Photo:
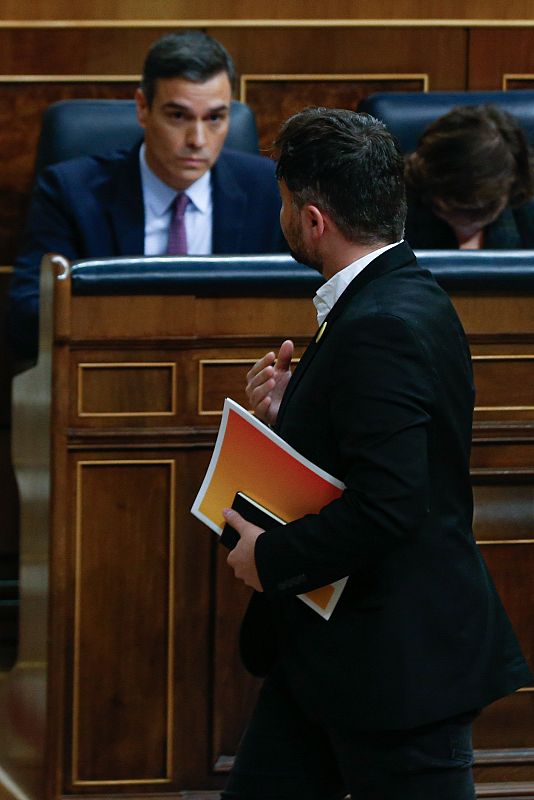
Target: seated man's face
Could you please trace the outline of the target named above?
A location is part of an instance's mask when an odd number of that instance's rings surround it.
[[[156,88],[152,106],[148,106],[143,91],[139,88],[136,93],[137,112],[139,121],[145,132],[146,157],[148,165],[161,180],[177,191],[183,191],[213,166],[219,155],[228,131],[231,96],[231,86],[227,73],[222,72],[201,84],[180,78],[160,78],[156,80]]]

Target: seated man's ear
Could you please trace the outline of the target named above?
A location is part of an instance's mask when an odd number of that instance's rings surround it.
[[[135,92],[135,97],[137,117],[139,124],[145,128],[146,118],[149,112],[148,104],[144,93],[141,87],[138,87]]]

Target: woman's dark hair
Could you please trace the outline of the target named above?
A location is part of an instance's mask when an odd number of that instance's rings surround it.
[[[407,187],[428,206],[438,199],[451,210],[460,212],[475,219],[483,217],[499,209],[504,201],[511,206],[521,205],[534,195],[533,170],[531,156],[525,135],[514,117],[495,105],[457,107],[438,119],[427,128],[420,140],[416,151],[407,158],[405,173]]]
[[[227,73],[232,89],[234,89],[236,76],[234,63],[226,49],[216,40],[201,31],[190,30],[166,35],[156,41],[149,50],[144,63],[141,87],[149,107],[151,106],[155,95],[155,84],[157,79],[179,77],[193,82],[202,83],[223,72]]]
[[[382,123],[370,115],[341,109],[310,108],[296,114],[285,122],[275,143],[277,162],[277,178],[285,182],[297,207],[311,202],[328,213],[339,229],[348,240],[363,243],[394,242],[402,237],[406,213],[406,204],[403,174],[404,162],[397,143]]]

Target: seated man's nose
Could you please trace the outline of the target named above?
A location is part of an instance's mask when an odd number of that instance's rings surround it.
[[[201,122],[190,126],[188,130],[187,142],[190,146],[201,147],[205,142],[205,136],[204,127]]]

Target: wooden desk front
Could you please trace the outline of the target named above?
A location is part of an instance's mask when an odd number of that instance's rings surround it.
[[[5,684],[0,714],[4,731],[0,754],[0,782],[7,797],[17,797],[10,780],[31,800],[76,797],[210,797],[222,784],[258,686],[241,668],[236,647],[238,624],[249,593],[234,581],[213,535],[188,512],[210,456],[225,395],[244,403],[243,375],[258,356],[291,335],[301,351],[316,322],[310,297],[214,296],[159,294],[79,296],[71,292],[69,272],[49,267],[44,276],[39,365],[15,379],[14,447],[21,494],[21,631],[19,659]],[[532,530],[534,431],[534,293],[459,291],[452,295],[471,338],[479,391],[473,454],[477,534],[527,655],[534,661],[534,630],[531,601],[534,550]],[[479,796],[494,796],[497,786],[526,784],[525,797],[534,797],[534,694],[528,689],[494,705],[483,716],[477,729]]]

